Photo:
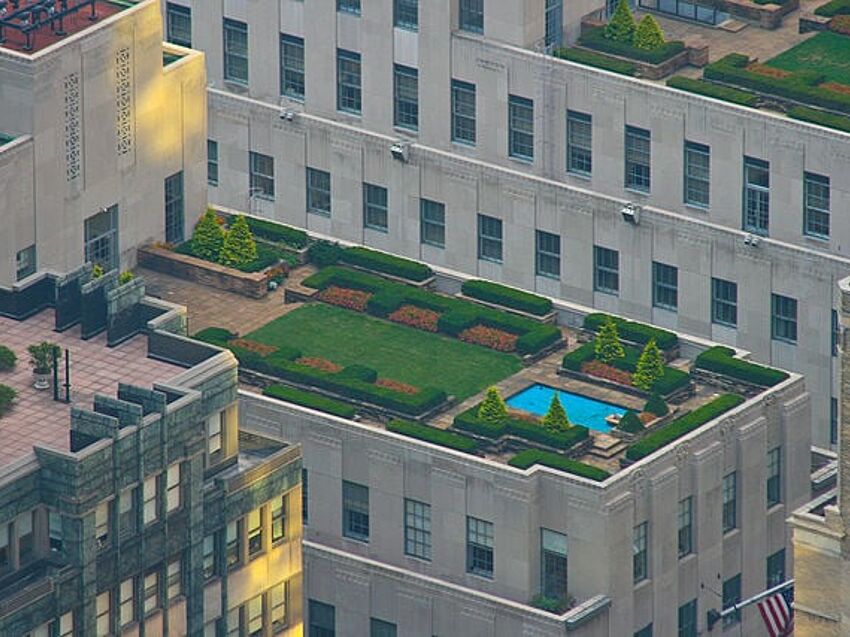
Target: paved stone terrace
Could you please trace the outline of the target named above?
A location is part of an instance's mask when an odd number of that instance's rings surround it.
[[[114,348],[107,348],[105,333],[88,341],[81,340],[79,326],[61,333],[54,332],[54,310],[46,310],[23,322],[0,316],[0,343],[12,349],[18,357],[14,370],[0,373],[0,383],[10,386],[19,393],[12,409],[0,418],[0,467],[29,454],[34,445],[69,451],[70,411],[72,406],[90,408],[95,393],[116,396],[118,382],[150,387],[156,382],[166,381],[182,371],[180,367],[147,358],[147,342],[145,336],[137,336]],[[44,340],[51,341],[70,350],[71,372],[71,404],[53,401],[53,390],[34,390],[27,346]],[[60,383],[64,382],[64,362],[60,363]]]

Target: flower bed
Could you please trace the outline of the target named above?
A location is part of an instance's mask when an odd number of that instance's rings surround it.
[[[336,373],[342,371],[343,367],[326,359],[317,357],[300,357],[295,362],[299,364],[319,370],[331,373]]]
[[[331,286],[318,293],[317,298],[322,301],[334,305],[357,311],[365,311],[372,294],[360,290]]]
[[[502,330],[482,325],[477,325],[464,330],[458,334],[459,340],[480,345],[494,349],[498,351],[510,352],[515,350],[518,336]]]
[[[403,305],[386,317],[391,321],[431,332],[438,332],[439,313],[426,309],[411,305]]]
[[[552,311],[552,303],[550,299],[502,285],[482,280],[472,280],[462,283],[462,293],[466,296],[517,310],[538,316],[544,316]]]
[[[411,385],[390,379],[382,378],[375,379],[375,385],[401,393],[408,394],[415,394],[419,392],[418,388]]]
[[[275,352],[278,348],[273,346],[242,338],[237,338],[230,341],[232,345],[240,347],[244,349],[258,354],[262,356],[267,356]]]
[[[473,438],[460,434],[413,422],[402,420],[392,420],[386,426],[387,430],[431,443],[472,454],[480,444]]]
[[[617,383],[626,386],[632,386],[632,375],[627,371],[621,370],[597,360],[590,360],[581,364],[581,372],[590,375]]]
[[[609,472],[594,466],[570,459],[555,453],[533,449],[529,449],[520,452],[508,461],[508,465],[521,469],[526,469],[534,464],[538,464],[597,481],[603,481],[611,476]]]

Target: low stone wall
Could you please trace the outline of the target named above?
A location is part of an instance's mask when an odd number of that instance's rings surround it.
[[[811,12],[802,11],[799,17],[798,33],[802,34],[810,32],[823,31],[829,30],[829,24],[831,20],[831,17],[817,15]]]
[[[783,4],[774,4],[760,5],[750,0],[723,0],[720,4],[720,8],[728,12],[731,16],[756,25],[763,29],[772,30],[779,28],[782,24],[784,16],[799,9],[799,0],[788,0]]]
[[[219,289],[237,293],[252,298],[262,298],[268,294],[268,285],[271,275],[268,271],[248,273],[193,257],[155,246],[146,246],[138,249],[138,265],[143,267]]]
[[[576,45],[575,48],[625,62],[631,63],[637,67],[637,76],[643,78],[654,80],[661,79],[670,75],[679,69],[689,64],[690,50],[687,46],[680,52],[666,60],[658,64],[654,64],[634,59],[616,55],[605,51],[601,51],[590,47],[580,45]],[[707,60],[708,53],[706,49],[704,56]]]

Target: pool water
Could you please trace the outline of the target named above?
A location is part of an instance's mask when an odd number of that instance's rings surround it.
[[[606,422],[605,418],[613,414],[622,416],[628,410],[619,406],[540,384],[534,384],[507,399],[506,403],[509,407],[542,416],[547,413],[554,393],[557,393],[571,423],[583,425],[594,430],[608,433],[612,427]]]

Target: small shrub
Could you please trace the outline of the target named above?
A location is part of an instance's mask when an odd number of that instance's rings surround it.
[[[462,290],[464,295],[474,298],[539,316],[544,316],[552,311],[552,301],[540,296],[488,281],[478,280],[471,280],[463,283]]]
[[[341,252],[340,261],[367,269],[395,276],[417,282],[424,281],[433,275],[431,268],[422,263],[362,247],[357,246],[345,249]]]
[[[637,48],[649,51],[654,51],[663,47],[666,42],[663,32],[657,21],[651,14],[646,14],[640,21],[636,27],[633,44]]]
[[[636,64],[626,61],[617,59],[601,54],[574,47],[562,47],[553,51],[553,55],[557,58],[593,67],[628,76],[634,76],[638,73]]]
[[[658,393],[653,393],[644,405],[644,411],[655,415],[659,417],[663,417],[669,413],[669,408],[666,402],[661,397]]]
[[[614,41],[629,44],[633,43],[637,27],[635,19],[627,0],[619,0],[610,21],[604,26],[604,34],[606,38]]]
[[[0,384],[0,416],[2,416],[11,406],[17,396],[17,391],[7,385]]]
[[[343,248],[337,243],[324,240],[319,240],[309,246],[307,254],[310,262],[321,268],[333,265],[339,262],[343,252]]]
[[[625,351],[620,341],[617,326],[610,315],[600,328],[598,333],[594,341],[594,352],[598,360],[607,364],[612,364],[617,360],[625,357]]]
[[[570,459],[556,453],[533,449],[529,449],[520,452],[508,461],[508,465],[525,470],[536,463],[597,481],[605,481],[611,474],[604,470],[591,465]]]
[[[756,385],[768,387],[773,386],[787,379],[789,375],[783,371],[757,364],[734,357],[734,352],[731,348],[720,346],[714,346],[699,354],[694,361],[694,367],[710,371]]]
[[[617,426],[617,427],[625,432],[635,434],[642,432],[644,428],[643,424],[640,419],[634,411],[628,410],[621,418]]]
[[[191,247],[193,255],[212,262],[217,262],[221,253],[225,238],[225,234],[218,220],[217,216],[214,211],[208,209],[195,226],[191,241]]]
[[[95,263],[92,268],[91,277],[94,280],[99,279],[103,277],[105,273],[103,266],[101,264]]]
[[[124,285],[134,280],[136,276],[130,271],[121,272],[118,278],[118,285]]]
[[[675,40],[663,43],[655,49],[649,50],[637,47],[633,42],[623,42],[612,40],[606,37],[604,27],[587,30],[579,39],[579,44],[605,54],[614,55],[651,64],[659,64],[684,51],[684,43],[679,40]]]
[[[319,394],[282,385],[272,385],[263,390],[264,395],[334,415],[340,417],[350,419],[356,415],[356,409],[346,403]]]
[[[460,451],[472,453],[478,448],[478,441],[468,436],[436,428],[431,426],[409,421],[396,419],[389,422],[386,427],[389,431]]]
[[[257,246],[246,220],[241,214],[232,224],[224,239],[218,260],[223,265],[233,267],[243,266],[257,259]]]
[[[584,344],[577,348],[567,353],[562,360],[562,368],[573,371],[580,372],[581,368],[584,363],[592,360],[596,357],[595,348],[595,342],[590,342]]]
[[[222,347],[227,347],[229,342],[236,337],[236,334],[226,329],[218,327],[210,327],[199,331],[192,338]]]
[[[479,408],[477,414],[478,418],[488,423],[494,424],[502,422],[507,416],[507,406],[499,391],[494,385],[487,389],[486,395]]]
[[[571,427],[567,414],[560,401],[557,393],[554,393],[549,408],[542,420],[542,425],[546,428],[553,431],[564,431]]]
[[[561,340],[562,336],[560,329],[556,326],[552,325],[542,325],[525,333],[518,338],[516,344],[516,349],[518,353],[524,355],[536,353],[553,344]]]
[[[665,370],[664,360],[660,350],[653,339],[646,344],[637,363],[636,369],[632,377],[632,384],[636,387],[645,391],[649,391],[655,384],[659,380],[664,376]]]
[[[541,594],[537,594],[529,601],[530,605],[545,611],[556,614],[562,614],[572,606],[572,600],[564,600],[552,597],[548,597]]]
[[[0,371],[7,371],[13,369],[16,363],[17,357],[15,353],[8,347],[0,345]]]
[[[49,373],[53,370],[55,353],[57,362],[62,359],[62,351],[59,345],[48,341],[42,341],[41,343],[29,345],[27,349],[30,356],[30,364],[33,368],[34,372],[38,374],[45,374]]]

